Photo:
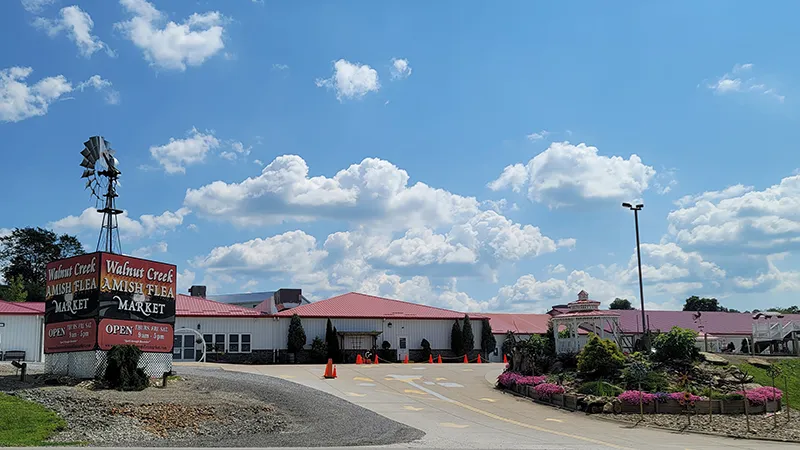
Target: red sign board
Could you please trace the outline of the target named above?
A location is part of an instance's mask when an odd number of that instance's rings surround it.
[[[102,262],[100,266],[100,292],[106,292],[125,293],[142,295],[146,297],[175,298],[177,275],[176,266],[122,255],[102,253]]]
[[[85,292],[94,291],[98,290],[98,275],[100,267],[100,252],[72,257],[52,262],[46,265],[46,293],[45,298],[48,300],[57,296],[74,295]]]
[[[124,320],[108,319],[101,319],[97,339],[98,345],[101,350],[109,350],[115,345],[134,345],[145,352],[157,352],[168,353],[172,352],[174,331],[173,325]]]
[[[97,337],[97,322],[93,319],[86,319],[73,321],[47,324],[45,327],[44,348],[44,353],[57,353],[94,350]]]

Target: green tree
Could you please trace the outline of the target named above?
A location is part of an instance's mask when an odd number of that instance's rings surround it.
[[[512,330],[508,330],[505,336],[502,346],[502,351],[504,355],[511,356],[514,346],[516,343],[516,337]]]
[[[615,377],[623,367],[625,362],[625,358],[618,346],[612,341],[608,339],[600,339],[597,335],[592,334],[588,342],[578,355],[578,370],[581,375],[588,379],[607,379]]]
[[[489,319],[483,320],[481,342],[481,348],[487,358],[490,352],[493,352],[496,346],[496,339],[494,336]]]
[[[655,351],[652,356],[653,360],[662,363],[678,366],[689,366],[691,363],[699,358],[699,351],[695,345],[698,334],[695,330],[673,327],[669,332],[658,334],[653,341],[653,348]]]
[[[311,349],[311,354],[312,360],[316,363],[325,363],[328,356],[328,347],[327,343],[318,337],[316,337],[312,340]]]
[[[295,361],[297,361],[297,354],[302,350],[306,343],[306,335],[300,318],[296,313],[291,317],[288,334],[287,350],[295,355]]]
[[[692,296],[686,299],[683,311],[723,312],[728,311],[727,309],[721,306],[716,298],[701,298],[697,296]]]
[[[59,235],[49,230],[29,227],[30,228],[16,228],[8,235],[0,237],[0,270],[6,280],[11,280],[17,277],[21,277],[25,288],[28,294],[28,301],[43,301],[45,295],[46,265],[53,261],[85,253],[82,246],[76,237],[67,234]]]
[[[464,347],[462,331],[459,325],[458,320],[455,320],[451,332],[451,349],[455,354],[457,356],[464,354]]]
[[[473,332],[470,319],[468,315],[465,315],[463,322],[462,335],[463,348],[465,353],[468,353],[474,350],[475,342],[474,332]]]
[[[340,362],[341,356],[340,345],[337,331],[335,327],[334,328],[330,319],[327,320],[325,341],[327,345],[327,351],[328,357],[333,359],[336,363]]]
[[[614,310],[632,310],[634,309],[630,301],[626,299],[619,298],[615,298],[615,300],[610,304],[609,309]]]
[[[10,280],[7,286],[0,286],[0,300],[3,300],[11,302],[24,302],[27,300],[28,294],[25,288],[24,282],[21,276],[17,275]]]
[[[554,361],[554,355],[551,353],[547,339],[543,336],[534,334],[529,337],[529,339],[521,343],[518,348],[522,355],[522,365],[524,373],[532,370],[532,374],[542,374],[548,372]]]
[[[428,340],[423,338],[421,342],[421,346],[423,353],[423,361],[426,362],[428,361],[430,356],[432,356],[431,350],[431,346]]]

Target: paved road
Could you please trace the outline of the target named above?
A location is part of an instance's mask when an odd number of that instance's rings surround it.
[[[502,369],[500,364],[467,365],[459,364],[382,364],[375,365],[338,365],[338,378],[334,380],[322,379],[322,366],[296,365],[265,366],[219,365],[223,370],[246,372],[280,378],[314,388],[342,398],[394,420],[424,431],[427,436],[410,444],[390,446],[400,448],[514,448],[539,449],[761,449],[798,448],[789,444],[742,440],[694,434],[683,434],[656,429],[636,428],[592,418],[580,413],[570,413],[505,394],[493,389],[493,382]]]

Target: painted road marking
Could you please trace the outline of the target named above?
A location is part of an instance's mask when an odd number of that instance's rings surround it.
[[[364,397],[367,395],[365,394],[351,392],[348,392],[347,395],[353,397]]]
[[[391,378],[387,377],[383,379],[386,381],[400,381],[394,378]]]
[[[448,379],[443,377],[442,377],[438,377],[434,380],[439,381],[445,381]]]
[[[450,428],[458,428],[462,429],[470,426],[466,424],[458,424],[449,422],[445,422],[443,423],[439,423],[440,426]]]
[[[412,370],[426,370],[426,368],[424,367],[416,367],[412,368]]]
[[[405,410],[414,411],[420,411],[424,409],[424,408],[415,407],[410,405],[403,406]]]
[[[450,382],[446,382],[444,383],[437,383],[441,386],[449,388],[459,388],[464,387],[463,385],[456,383]]]
[[[425,381],[424,384],[429,385],[436,385],[436,383],[431,381]]]
[[[484,401],[492,403],[496,402],[496,400],[491,398],[480,398],[481,401]]]
[[[377,385],[373,383],[359,383],[359,386],[369,387],[373,387]]]
[[[467,372],[471,372],[474,370],[472,369],[462,369],[462,371]]]
[[[409,385],[434,396],[435,397],[447,402],[463,408],[494,419],[522,427],[561,436],[592,443],[621,450],[634,450],[634,449],[590,438],[550,429],[517,421],[518,420],[509,419],[451,399],[447,397],[418,384],[413,381],[406,381]]]
[[[547,418],[544,420],[549,421],[561,423],[564,421],[560,419],[551,418]]]
[[[278,375],[279,378],[287,379],[291,379],[296,377],[293,375]]]
[[[404,393],[421,395],[425,395],[425,392],[424,392],[420,390],[410,389],[406,389],[405,388]]]
[[[422,378],[422,376],[416,375],[395,375],[391,374],[387,376],[393,379],[403,381],[410,381],[417,380]]]
[[[357,381],[371,382],[375,380],[370,379],[372,378],[365,377],[354,377],[353,380],[356,381]]]

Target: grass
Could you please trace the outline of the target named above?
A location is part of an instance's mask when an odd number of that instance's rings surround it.
[[[56,431],[63,429],[66,425],[65,421],[54,412],[36,403],[24,400],[4,394],[0,394],[0,446],[40,446],[52,445],[43,441],[49,437]]]
[[[788,390],[790,406],[794,409],[800,409],[800,359],[784,359],[773,363],[781,368],[782,372],[781,376],[775,379],[776,388],[786,392],[785,386],[784,375],[788,376]],[[754,382],[766,386],[772,386],[772,380],[765,369],[753,366],[747,363],[738,364],[738,367],[748,372],[754,378]],[[786,401],[786,394],[783,398],[784,405]]]

